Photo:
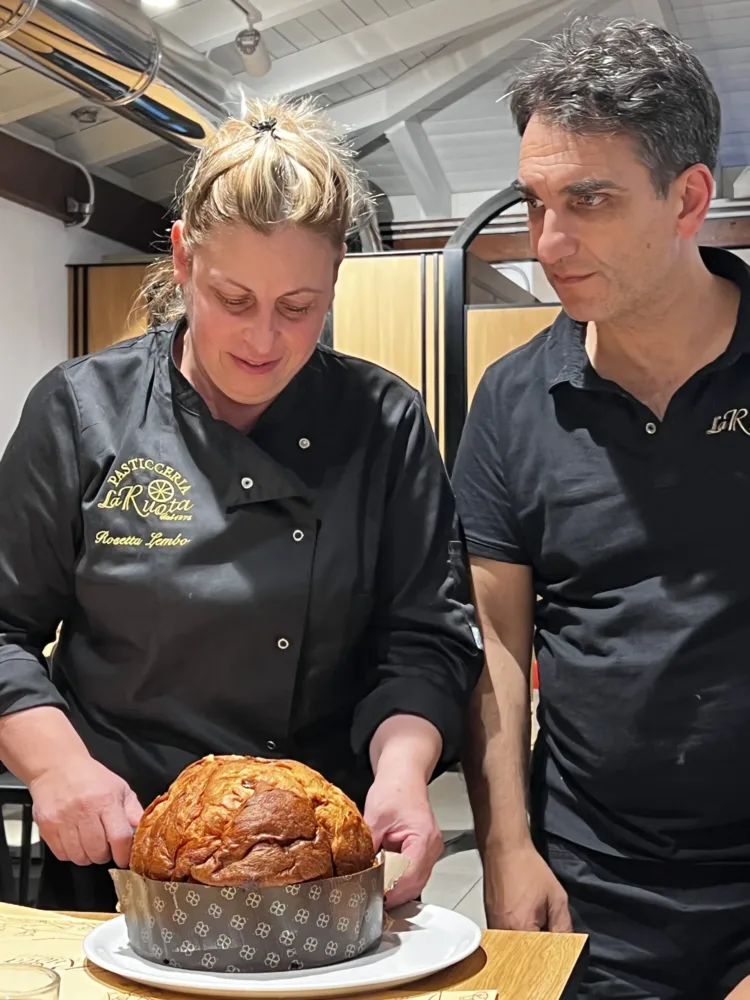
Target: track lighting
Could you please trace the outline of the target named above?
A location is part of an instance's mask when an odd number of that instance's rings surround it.
[[[241,56],[245,72],[250,76],[261,77],[268,73],[271,67],[270,55],[260,33],[255,26],[262,18],[260,12],[250,3],[245,3],[238,0],[231,0],[235,5],[243,10],[248,20],[248,26],[239,32],[235,40],[236,47]]]

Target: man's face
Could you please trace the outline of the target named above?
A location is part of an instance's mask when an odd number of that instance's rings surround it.
[[[678,183],[673,185],[665,198],[656,193],[650,171],[639,158],[634,141],[626,135],[578,135],[547,124],[534,115],[522,138],[518,181],[528,200],[531,246],[568,314],[578,321],[609,322],[636,314],[662,298],[664,286],[679,249],[679,220],[683,205]]]

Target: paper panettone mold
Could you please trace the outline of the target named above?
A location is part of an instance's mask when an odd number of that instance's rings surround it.
[[[111,870],[119,902],[118,910],[124,915],[131,947],[141,958],[178,969],[233,973],[252,973],[298,970],[335,964],[359,956],[380,942],[383,932],[386,883],[385,858],[381,853],[374,867],[356,874],[282,887],[220,888],[191,883],[159,882],[126,870]]]

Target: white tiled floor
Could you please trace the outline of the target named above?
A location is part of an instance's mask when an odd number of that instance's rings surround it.
[[[482,927],[486,927],[482,894],[482,870],[477,850],[467,850],[448,855],[438,862],[423,894],[424,901],[456,910],[469,917]],[[441,830],[446,840],[460,832],[472,830],[473,826],[463,775],[456,772],[448,772],[437,779],[430,788],[431,803]]]
[[[483,901],[482,870],[477,850],[468,850],[448,855],[438,862],[423,894],[424,901],[456,910],[473,920],[484,929],[486,925]],[[474,827],[463,775],[456,772],[448,772],[436,780],[430,787],[430,800],[445,841],[462,831],[471,831]],[[532,742],[536,735],[536,711],[538,699],[535,693],[533,709]]]

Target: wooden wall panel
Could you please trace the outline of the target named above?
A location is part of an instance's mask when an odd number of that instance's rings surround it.
[[[93,266],[88,269],[88,311],[87,315],[88,343],[87,347],[89,353],[98,351],[116,342],[140,335],[145,332],[147,324],[145,308],[134,309],[146,271],[146,265],[133,264],[118,266]]]
[[[440,412],[442,389],[440,381],[442,370],[439,354],[440,345],[438,341],[442,317],[442,300],[439,296],[440,283],[442,268],[442,260],[439,254],[430,254],[425,256],[425,293],[424,297],[425,317],[425,361],[426,387],[425,402],[430,420],[437,435],[440,436],[441,419]]]
[[[560,310],[560,306],[533,306],[535,307],[469,309],[467,315],[467,388],[469,403],[486,368],[497,359],[526,342],[553,322]]]
[[[426,319],[423,301],[427,296],[426,282],[422,281],[422,268],[427,265],[421,255],[384,255],[345,259],[341,266],[333,309],[333,342],[336,350],[374,362],[399,375],[417,389],[427,395],[426,377],[427,360],[423,346],[423,336],[426,340]]]

